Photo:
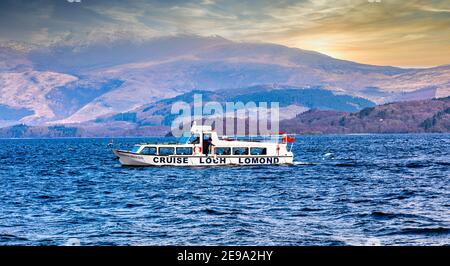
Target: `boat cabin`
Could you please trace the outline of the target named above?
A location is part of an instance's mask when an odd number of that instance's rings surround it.
[[[144,155],[165,156],[175,155],[180,156],[250,156],[287,155],[289,152],[286,143],[278,143],[279,139],[278,134],[265,139],[261,137],[259,138],[255,137],[245,141],[234,138],[226,137],[219,138],[216,132],[212,130],[210,126],[200,126],[194,125],[188,135],[184,135],[175,143],[165,143],[155,144],[145,143],[135,145],[131,152]]]

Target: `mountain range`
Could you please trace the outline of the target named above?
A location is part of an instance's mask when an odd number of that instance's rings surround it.
[[[131,122],[122,120],[117,117],[136,117],[134,123],[142,126],[163,127],[173,119],[167,112],[168,104],[178,99],[188,99],[195,92],[201,92],[205,99],[215,99],[219,101],[279,101],[289,120],[310,109],[351,112],[356,112],[368,107],[394,102],[421,100],[450,96],[450,65],[421,69],[366,65],[334,58],[317,52],[291,48],[276,44],[235,42],[217,36],[209,37],[178,35],[137,41],[121,39],[105,43],[97,42],[80,45],[64,43],[40,46],[14,42],[0,43],[0,127],[22,124],[35,127],[64,125],[69,126],[99,126],[103,123],[114,124]]]

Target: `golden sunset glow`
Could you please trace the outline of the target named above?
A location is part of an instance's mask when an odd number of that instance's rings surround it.
[[[273,35],[272,41],[293,47],[318,51],[337,58],[371,64],[420,67],[450,64],[450,3],[446,1],[405,1],[383,0],[379,2],[359,1],[314,1],[302,3],[297,6],[298,14],[304,14],[303,19],[285,30]],[[301,21],[308,21],[302,26]],[[296,14],[293,10],[286,12]]]

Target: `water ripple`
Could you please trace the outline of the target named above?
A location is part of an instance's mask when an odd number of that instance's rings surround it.
[[[78,241],[83,245],[348,245],[449,245],[450,239],[449,187],[450,183],[450,134],[430,134],[429,135],[299,136],[294,149],[296,162],[293,166],[217,167],[178,168],[174,167],[140,168],[121,167],[107,146],[109,139],[0,140],[0,245],[65,245]],[[137,142],[149,141],[142,139],[115,139],[116,148],[128,148]]]

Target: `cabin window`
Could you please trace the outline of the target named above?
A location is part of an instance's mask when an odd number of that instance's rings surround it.
[[[215,154],[220,155],[231,155],[231,148],[227,147],[216,147],[215,150]]]
[[[231,150],[233,150],[233,155],[248,155],[248,148],[244,147],[235,147]]]
[[[197,134],[193,134],[190,138],[188,142],[188,143],[193,144],[199,144],[200,142],[200,136]]]
[[[137,153],[139,151],[140,147],[139,145],[135,146],[134,146],[131,151],[133,153]]]
[[[267,149],[262,147],[253,147],[255,148],[251,148],[250,151],[251,155],[266,155],[267,153]]]
[[[176,149],[176,154],[179,155],[192,155],[193,151],[192,147],[179,147],[177,148]]]
[[[160,147],[159,150],[159,155],[164,156],[169,155],[173,155],[174,153],[174,148],[172,147]]]
[[[155,155],[157,154],[156,150],[157,151],[156,147],[145,147],[141,152],[141,154],[146,155]]]

